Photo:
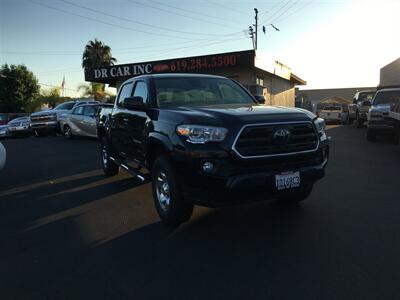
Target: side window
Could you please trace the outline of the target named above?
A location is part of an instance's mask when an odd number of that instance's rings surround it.
[[[74,109],[73,114],[75,114],[82,115],[84,110],[84,106],[78,106],[78,107]]]
[[[120,105],[122,101],[126,98],[131,96],[132,88],[132,83],[128,83],[122,86],[118,97],[117,104]]]
[[[84,109],[84,115],[87,116],[95,116],[96,112],[95,108],[91,106],[85,106]]]
[[[135,86],[135,88],[133,96],[138,96],[143,98],[144,103],[147,103],[148,101],[148,91],[146,83],[142,81],[138,81]]]

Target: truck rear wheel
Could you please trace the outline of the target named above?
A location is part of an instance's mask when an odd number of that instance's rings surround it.
[[[356,118],[357,128],[362,128],[364,124],[363,120],[361,120],[359,115],[357,113],[357,120]]]
[[[33,134],[35,137],[44,137],[48,135],[46,134],[40,130],[34,129]]]
[[[110,149],[108,141],[106,137],[101,138],[100,150],[101,162],[103,170],[106,176],[112,176],[117,175],[119,171],[119,167],[115,162],[111,160],[110,155]]]
[[[162,155],[155,160],[151,173],[152,175],[152,189],[154,201],[157,211],[162,221],[168,225],[175,227],[190,219],[193,211],[193,204],[184,200],[181,194],[176,173],[170,160],[167,155]]]

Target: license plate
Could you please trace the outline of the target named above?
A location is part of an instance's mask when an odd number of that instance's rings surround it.
[[[299,171],[295,172],[285,173],[275,175],[276,189],[281,190],[288,189],[298,187],[300,186],[300,175]]]

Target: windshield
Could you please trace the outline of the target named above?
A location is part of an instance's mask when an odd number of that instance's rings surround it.
[[[366,100],[371,101],[373,98],[375,94],[375,92],[362,92],[359,94],[358,101],[364,101]]]
[[[398,91],[386,91],[377,93],[373,101],[373,105],[387,104],[391,104],[400,103],[400,90]]]
[[[67,102],[65,103],[60,104],[54,108],[56,109],[54,110],[71,110],[73,107],[75,103],[73,102]]]
[[[236,104],[255,105],[254,101],[239,85],[228,79],[203,77],[170,77],[166,78],[154,78],[158,106],[161,108],[175,108],[181,106],[191,107],[208,106],[230,104]]]

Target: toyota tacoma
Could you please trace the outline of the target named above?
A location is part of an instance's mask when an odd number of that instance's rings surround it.
[[[296,202],[304,200],[311,192],[316,181],[324,177],[324,171],[329,155],[329,143],[325,131],[325,122],[308,111],[302,109],[259,105],[255,98],[243,87],[233,80],[224,77],[194,74],[159,74],[139,76],[125,81],[120,88],[113,108],[102,108],[97,117],[97,132],[101,145],[101,161],[104,172],[109,176],[116,175],[121,167],[143,182],[151,182],[153,196],[156,208],[162,221],[174,227],[191,218],[194,204],[213,207],[273,198]]]

